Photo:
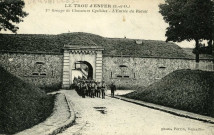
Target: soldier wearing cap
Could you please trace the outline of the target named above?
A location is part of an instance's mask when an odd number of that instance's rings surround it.
[[[82,89],[80,87],[81,83],[79,79],[77,82],[76,90],[79,95],[80,95],[80,90]]]
[[[116,86],[113,81],[110,86],[111,92],[111,97],[114,97],[114,94],[116,90]]]
[[[87,85],[88,87],[88,91],[87,96],[91,97],[91,90],[92,86],[91,88],[92,82],[93,81],[89,80]]]
[[[91,88],[91,98],[94,98],[95,96],[95,91],[97,90],[97,86],[95,82],[96,81],[92,81]]]
[[[98,97],[98,82],[94,81],[94,83],[96,86],[95,92],[94,95],[96,97]]]
[[[85,81],[84,80],[81,87],[82,91],[82,97],[85,98],[86,92],[88,88],[88,87]]]
[[[102,81],[101,90],[102,95],[102,99],[105,99],[105,97],[106,85],[104,81]]]
[[[100,97],[101,91],[102,86],[100,82],[97,82],[97,97],[101,98]]]
[[[83,94],[83,89],[82,88],[83,84],[83,80],[80,80],[79,89],[80,96],[84,95]]]

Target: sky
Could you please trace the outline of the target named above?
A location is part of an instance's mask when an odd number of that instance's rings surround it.
[[[158,5],[161,3],[164,3],[164,0],[25,0],[25,6],[24,11],[30,14],[24,18],[24,22],[18,24],[19,27],[18,34],[58,34],[72,32],[84,32],[96,34],[104,37],[121,38],[145,39],[148,40],[166,40],[165,33],[168,24],[164,22],[162,15],[159,13],[159,9]],[[183,42],[178,44],[179,46],[184,47],[194,47],[194,42]],[[89,12],[76,12],[79,11],[87,11]],[[97,7],[99,6],[105,6],[103,7]]]

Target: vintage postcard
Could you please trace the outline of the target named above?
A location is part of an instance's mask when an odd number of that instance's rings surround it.
[[[81,135],[214,135],[214,82],[213,45],[212,31],[213,25],[209,20],[214,10],[213,1],[207,0],[203,4],[203,0],[199,0],[202,4],[198,4],[196,0],[190,2],[171,0],[53,0],[18,0],[12,1],[0,0],[0,104],[0,134],[37,135],[55,134],[64,135],[76,134]]]

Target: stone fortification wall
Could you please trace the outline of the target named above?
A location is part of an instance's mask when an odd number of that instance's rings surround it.
[[[143,58],[123,57],[104,57],[103,61],[104,67],[103,74],[103,78],[106,82],[108,84],[112,83],[110,82],[115,82],[118,87],[122,89],[124,88],[128,88],[132,89],[134,88],[147,86],[159,80],[168,74],[176,70],[181,69],[194,69],[195,67],[195,60],[181,59],[177,59],[155,58]],[[205,65],[212,62],[205,60],[201,60],[199,65]]]
[[[105,80],[108,85],[112,82],[115,82],[118,88],[125,89],[135,89],[139,87],[144,87],[149,85],[159,80],[163,77],[172,72],[179,69],[194,69],[195,65],[195,60],[181,59],[152,58],[137,58],[129,57],[103,56],[103,80]],[[13,74],[21,78],[26,81],[34,84],[41,87],[44,87],[56,85],[62,86],[63,66],[63,54],[44,54],[40,53],[40,54],[33,53],[29,54],[19,53],[6,53],[0,52],[0,65]],[[207,65],[207,63],[212,63],[211,61],[205,60],[201,60],[199,65]]]
[[[56,85],[61,85],[62,79],[62,69],[63,55],[57,55],[53,54],[48,55],[44,54],[33,54],[13,53],[0,53],[0,66],[4,67],[6,70],[19,77],[26,81],[41,87],[44,87]]]

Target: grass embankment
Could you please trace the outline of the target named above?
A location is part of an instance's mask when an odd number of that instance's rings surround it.
[[[19,131],[21,131],[45,120],[52,113],[54,105],[54,96],[47,96],[45,92],[38,88],[33,85],[27,83],[9,73],[1,67],[0,68],[0,121],[0,133],[5,133],[10,134],[15,133]]]
[[[162,105],[171,107],[196,113],[200,114],[214,117],[214,72],[210,72],[195,70],[177,70],[163,78],[160,81],[153,84],[141,90],[136,91],[123,96],[130,98],[144,101]]]
[[[0,41],[1,43],[0,50],[13,51],[35,52],[58,53],[63,53],[63,45],[72,44],[70,45],[93,46],[97,46],[95,45],[102,46],[104,49],[103,54],[106,55],[127,55],[139,57],[151,56],[156,57],[170,57],[189,58],[189,54],[186,53],[182,48],[177,45],[173,43],[155,40],[142,40],[142,44],[137,44],[135,39],[121,38],[108,38],[93,34],[87,33],[77,32],[72,33],[67,33],[56,35],[31,34],[0,34]]]
[[[41,86],[42,87],[38,87],[43,90],[47,93],[59,91],[61,88],[61,83],[56,83],[56,84]]]

